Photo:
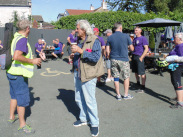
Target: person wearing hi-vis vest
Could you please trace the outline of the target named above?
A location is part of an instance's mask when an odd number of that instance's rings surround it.
[[[10,105],[10,117],[8,121],[8,122],[12,124],[13,123],[17,120],[19,119],[20,126],[17,131],[28,133],[33,133],[36,131],[26,124],[24,116],[25,116],[25,107],[29,106],[30,100],[28,84],[28,78],[30,78],[33,76],[33,72],[34,64],[40,66],[41,64],[41,60],[42,59],[38,58],[33,59],[32,52],[30,45],[28,41],[28,36],[30,32],[30,27],[31,23],[27,20],[20,20],[17,24],[18,32],[15,33],[11,45],[11,51],[12,59],[13,61],[11,66],[7,71],[7,77],[9,81],[10,93],[11,98]],[[18,115],[15,115],[15,111],[17,107],[17,109]]]

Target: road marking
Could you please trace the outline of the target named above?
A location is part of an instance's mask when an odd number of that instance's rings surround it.
[[[52,77],[57,76],[61,74],[68,75],[72,73],[67,73],[55,70],[53,71],[51,71],[51,68],[46,68],[46,72],[42,72],[40,75],[47,77]]]

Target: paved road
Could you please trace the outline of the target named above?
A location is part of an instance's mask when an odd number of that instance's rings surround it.
[[[123,100],[119,102],[115,99],[114,87],[112,82],[108,83],[103,87],[97,88],[96,96],[98,104],[100,123],[100,137],[183,137],[183,110],[173,110],[168,107],[172,104],[168,99],[176,96],[170,81],[169,73],[165,72],[163,77],[147,72],[147,92],[142,94],[133,92],[135,79],[134,74],[131,75],[131,85],[129,93],[134,96],[134,100]],[[73,122],[78,118],[79,110],[74,101],[74,93],[73,74],[70,74],[70,70],[71,66],[62,60],[59,61],[51,61],[42,64],[42,69],[39,70],[35,69],[35,76],[29,81],[29,85],[31,93],[31,103],[29,109],[27,107],[26,122],[36,129],[36,133],[31,137],[90,137],[90,132],[89,127],[85,126],[76,128],[72,126]],[[17,121],[12,125],[8,125],[7,121],[9,117],[9,102],[10,98],[9,93],[9,85],[4,71],[0,71],[0,93],[1,91],[0,100],[0,137],[19,137],[25,135],[17,132],[19,122]],[[120,89],[122,95],[124,92],[122,82],[121,79]]]

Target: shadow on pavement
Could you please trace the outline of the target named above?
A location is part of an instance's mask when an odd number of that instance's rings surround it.
[[[64,58],[63,61],[67,63],[69,63],[69,59],[68,58]]]
[[[35,101],[40,101],[40,97],[34,97],[34,92],[30,92],[33,90],[33,87],[29,87],[30,95],[30,103],[28,107],[26,107],[25,114],[25,121],[27,118],[28,117],[31,115],[31,107],[34,105]]]
[[[170,98],[166,96],[153,91],[153,90],[150,89],[146,87],[145,93],[154,97],[163,101],[172,105],[174,104],[171,102],[170,103]],[[138,89],[136,83],[132,82],[130,82],[130,86],[129,90],[133,90],[133,91]],[[139,94],[141,93],[136,93]]]
[[[60,92],[58,96],[57,95],[57,99],[62,100],[65,105],[70,113],[71,113],[75,116],[78,121],[79,117],[79,112],[80,112],[79,108],[75,102],[75,92],[73,90],[59,89],[57,90]]]
[[[146,87],[145,93],[152,96],[165,102],[171,104],[169,105],[173,105],[173,104],[170,100],[170,98],[166,96],[153,91],[153,90],[150,89]],[[111,92],[117,93],[115,92],[115,88],[114,87],[112,88],[108,86],[105,84],[102,86],[98,86],[96,87],[102,90],[109,95],[115,98],[115,94],[114,96]],[[137,83],[130,82],[130,85],[129,90],[130,90],[134,91],[138,89],[137,85],[135,84]],[[123,84],[124,82],[124,81],[120,79],[119,82],[119,83]]]

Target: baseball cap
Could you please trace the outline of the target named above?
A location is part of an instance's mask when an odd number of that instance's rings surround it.
[[[94,28],[93,31],[99,32],[99,29],[98,28]]]
[[[107,29],[104,33],[104,34],[111,33],[112,33],[112,30],[111,29]]]

